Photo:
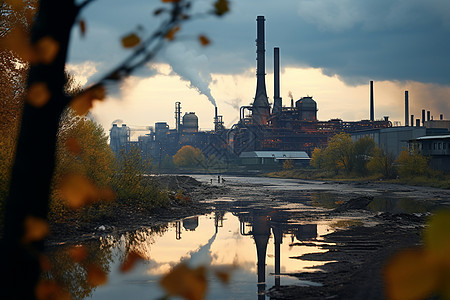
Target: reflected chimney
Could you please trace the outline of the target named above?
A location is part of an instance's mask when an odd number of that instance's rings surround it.
[[[256,246],[257,250],[257,258],[258,292],[258,296],[264,296],[265,286],[266,288],[265,279],[266,251],[270,233],[269,216],[255,216],[253,219],[252,231]]]

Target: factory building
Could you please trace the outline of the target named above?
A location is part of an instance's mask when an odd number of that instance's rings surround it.
[[[291,97],[290,105],[284,106],[280,93],[280,63],[279,48],[274,48],[274,86],[273,107],[270,106],[266,90],[265,75],[265,45],[264,16],[257,16],[257,25],[256,54],[257,52],[256,91],[252,106],[241,106],[239,121],[228,129],[224,127],[222,116],[219,116],[217,106],[214,113],[214,129],[210,131],[198,131],[198,118],[194,112],[187,112],[182,117],[181,102],[175,102],[175,129],[170,129],[166,122],[159,122],[144,136],[139,137],[138,142],[130,142],[129,137],[130,130],[113,124],[111,131],[111,148],[116,155],[122,149],[128,150],[133,144],[140,149],[143,157],[150,158],[155,162],[160,162],[166,157],[172,157],[184,144],[198,148],[207,156],[214,155],[223,161],[233,161],[245,164],[270,164],[279,165],[283,158],[275,157],[275,153],[297,153],[296,160],[306,161],[316,147],[325,147],[331,137],[339,133],[350,133],[353,139],[358,139],[364,136],[372,136],[380,148],[395,155],[399,154],[402,149],[408,147],[408,141],[432,134],[443,133],[439,130],[431,128],[433,121],[429,118],[425,123],[425,111],[422,111],[422,126],[413,126],[414,116],[411,115],[411,124],[409,124],[409,94],[405,92],[405,126],[393,128],[388,116],[379,121],[374,118],[374,90],[372,80],[370,84],[370,118],[366,120],[348,122],[340,119],[333,119],[326,121],[319,121],[317,117],[318,105],[311,95],[302,97],[295,101]],[[420,125],[420,120],[416,120],[416,125]],[[427,128],[423,126],[427,122]]]

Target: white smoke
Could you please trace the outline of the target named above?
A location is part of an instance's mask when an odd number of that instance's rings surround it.
[[[211,247],[216,237],[217,233],[215,233],[209,240],[206,244],[200,247],[197,251],[189,253],[190,257],[189,261],[189,265],[192,267],[205,266],[210,266],[213,259],[211,251]]]
[[[179,75],[183,79],[190,82],[190,87],[196,89],[201,94],[205,95],[212,104],[217,107],[216,102],[211,93],[209,85],[212,81],[210,73],[205,69],[208,63],[208,59],[206,55],[197,53],[194,49],[186,47],[183,43],[178,42],[174,42],[169,44],[164,54],[163,54],[167,62],[171,65],[173,72]]]

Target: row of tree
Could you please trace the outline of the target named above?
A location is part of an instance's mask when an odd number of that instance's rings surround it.
[[[369,137],[364,137],[353,142],[350,135],[345,133],[340,133],[331,138],[326,148],[317,148],[313,151],[310,163],[314,168],[330,171],[337,175],[341,173],[348,175],[352,174],[358,176],[378,175],[384,178],[393,178],[397,176],[404,178],[421,175],[426,175],[431,172],[427,164],[427,158],[417,152],[402,151],[397,158],[391,154],[384,151],[377,147],[373,139]]]

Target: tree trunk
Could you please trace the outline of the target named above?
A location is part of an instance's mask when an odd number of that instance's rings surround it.
[[[35,289],[41,270],[39,262],[43,248],[44,241],[40,239],[29,241],[24,238],[26,231],[24,224],[26,218],[31,216],[47,221],[50,189],[55,163],[56,138],[61,114],[68,101],[64,93],[65,76],[64,71],[71,28],[78,12],[73,0],[41,0],[37,17],[33,26],[31,36],[31,42],[35,50],[38,42],[44,37],[51,37],[59,47],[57,54],[51,61],[39,60],[33,60],[30,65],[27,83],[27,98],[25,103],[11,178],[9,195],[6,202],[4,232],[1,244],[2,258],[2,273],[5,278],[1,281],[3,297],[6,293],[6,299],[35,299]],[[44,92],[36,96],[44,97],[46,103],[37,105],[31,100],[30,89],[37,83],[47,88],[47,97]],[[38,59],[43,55],[48,55],[51,50],[44,47],[43,52],[34,51]]]

